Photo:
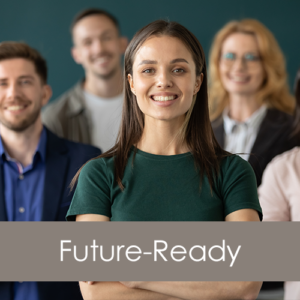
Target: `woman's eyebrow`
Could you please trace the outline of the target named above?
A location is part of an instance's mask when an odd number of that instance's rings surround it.
[[[139,63],[139,65],[148,64],[157,64],[157,61],[151,60],[143,60],[143,61]]]
[[[184,62],[188,64],[188,61],[182,58],[178,58],[173,60],[170,62],[172,64],[180,62]]]
[[[143,61],[139,63],[139,65],[148,64],[157,64],[157,61],[151,60],[143,60]],[[182,58],[178,58],[173,60],[170,62],[172,64],[180,62],[184,62],[188,64],[188,61]]]

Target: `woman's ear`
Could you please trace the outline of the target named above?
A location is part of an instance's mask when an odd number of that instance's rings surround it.
[[[130,88],[133,94],[135,95],[135,91],[134,86],[133,79],[131,75],[132,74],[128,74],[127,78],[130,86]]]
[[[198,75],[196,78],[196,81],[194,91],[194,95],[197,94],[200,89],[201,86],[203,81],[203,78],[204,76],[202,72],[199,77]]]

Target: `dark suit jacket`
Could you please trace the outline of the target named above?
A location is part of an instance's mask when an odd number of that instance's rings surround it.
[[[68,187],[73,177],[81,166],[88,160],[99,155],[101,153],[99,149],[91,146],[72,142],[58,137],[47,129],[46,164],[45,185],[43,195],[43,204],[42,221],[64,221],[68,209],[74,193],[70,193]],[[65,300],[69,299],[76,300],[82,300],[78,283],[76,282],[38,282],[39,300]],[[4,185],[3,164],[0,162],[0,221],[7,221],[4,193]],[[0,300],[13,300],[13,283],[9,282],[0,282]]]
[[[292,136],[293,126],[293,118],[289,115],[275,109],[268,109],[265,117],[262,122],[252,149],[249,161],[256,175],[257,183],[258,187],[261,183],[262,175],[268,163],[276,156],[297,146],[300,146],[300,140],[297,136]],[[215,136],[221,147],[224,147],[225,135],[222,116],[216,120],[212,122],[212,125]]]
[[[267,164],[276,156],[295,147],[300,145],[300,139],[296,136],[292,136],[293,128],[293,118],[289,115],[275,109],[268,109],[266,115],[261,124],[249,158],[249,161],[255,173],[257,181],[257,186],[261,185],[262,176]],[[221,147],[224,147],[225,135],[222,116],[211,123],[214,131],[215,136]],[[264,282],[261,290],[273,290],[284,287],[282,282]]]

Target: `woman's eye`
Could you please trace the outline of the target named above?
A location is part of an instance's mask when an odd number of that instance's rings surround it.
[[[259,57],[256,55],[250,53],[246,53],[244,57],[246,61],[255,61],[259,60]]]
[[[142,71],[144,72],[142,73],[150,74],[148,73],[152,73],[155,71],[152,69],[147,69]]]
[[[176,69],[172,71],[175,73],[182,73],[185,71],[183,69],[179,68]]]
[[[234,53],[229,52],[224,54],[223,53],[223,58],[227,60],[235,60],[236,56]]]

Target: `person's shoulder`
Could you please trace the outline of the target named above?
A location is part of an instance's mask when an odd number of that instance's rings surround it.
[[[75,158],[76,159],[81,159],[84,161],[98,156],[101,154],[101,150],[98,148],[91,145],[81,143],[68,140],[64,138],[58,136],[50,130],[45,126],[47,133],[48,142],[49,142],[48,148],[52,150],[53,151],[58,151],[60,152]]]
[[[262,188],[267,184],[272,183],[276,184],[276,189],[280,187],[283,191],[287,191],[290,186],[292,186],[292,182],[297,182],[298,179],[294,180],[299,177],[300,167],[300,147],[296,147],[292,149],[281,154],[276,156],[267,166],[263,175],[262,184]]]
[[[82,170],[82,172],[88,172],[97,170],[101,169],[106,168],[106,164],[105,160],[101,157],[100,158],[96,158],[92,159],[85,164]]]
[[[99,157],[90,160],[85,164],[81,171],[80,175],[84,177],[86,176],[90,176],[88,177],[94,176],[98,177],[99,176],[103,177],[103,174],[106,178],[113,170],[111,170],[112,164],[111,166],[111,161],[113,161],[113,158]]]
[[[299,165],[300,165],[300,147],[294,147],[294,148],[279,155],[278,155],[274,158],[272,160],[269,164],[268,168],[272,168],[281,172],[288,169],[293,168]]]
[[[223,158],[220,165],[220,171],[221,179],[227,181],[227,180],[231,180],[233,178],[240,178],[244,176],[248,178],[256,178],[253,170],[251,166],[248,161],[245,160],[239,156],[235,154],[229,154],[229,155]]]
[[[270,144],[268,149],[270,153],[270,159],[276,156],[297,146],[300,146],[300,136],[295,134],[295,126],[294,121],[295,121],[293,116],[287,113],[280,111],[276,109],[268,109],[267,114],[264,120],[261,125],[261,130],[265,126],[263,137],[264,135],[266,139],[266,143],[271,140],[272,145]],[[262,142],[262,139],[259,140]]]
[[[221,169],[225,169],[232,168],[232,169],[239,168],[243,169],[244,168],[251,168],[250,164],[239,156],[235,154],[228,154],[228,155],[221,159]]]
[[[293,121],[293,117],[292,115],[282,111],[275,108],[268,108],[267,111],[267,115],[266,113],[265,119],[278,123],[282,125],[282,123],[286,123],[290,125],[292,125]]]
[[[79,97],[79,91],[81,88],[81,83],[79,82],[73,86],[57,98],[49,103],[43,110],[42,113],[44,115],[49,115],[54,113],[58,114],[57,113],[63,110],[66,106],[70,105],[70,100],[71,102],[74,97]]]
[[[94,152],[95,156],[97,156],[101,154],[101,150],[98,148],[94,146],[77,142],[72,141],[62,138],[58,137],[63,140],[66,145],[72,152],[79,153],[86,152],[84,153],[89,153],[93,154]]]

